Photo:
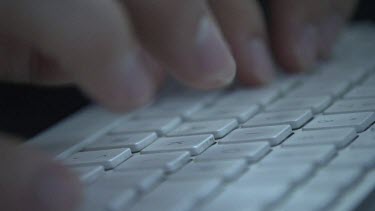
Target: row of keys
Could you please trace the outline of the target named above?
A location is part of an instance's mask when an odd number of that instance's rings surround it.
[[[230,134],[218,142],[225,143],[235,143],[257,141],[268,141],[272,145],[277,145],[291,134],[291,129],[287,125],[283,126],[282,124],[289,124],[294,128],[298,128],[307,122],[311,117],[311,112],[307,111],[291,111],[262,113],[245,123],[242,127],[251,127],[238,129],[231,133],[238,125],[237,120],[215,120],[195,122],[185,122],[167,135],[171,136],[202,135],[211,134],[216,138],[222,137],[229,133]],[[157,138],[157,134],[153,132],[127,133],[115,133],[113,132],[103,137],[100,137],[99,140],[85,148],[87,150],[101,150],[119,148],[130,148],[132,152],[137,152],[152,144]],[[375,115],[371,112],[363,112],[359,113],[340,114],[319,116],[313,120],[302,129],[307,130],[314,130],[347,127],[353,127],[358,132],[362,131],[375,121]],[[165,138],[153,145],[154,151],[163,148],[168,151],[167,146],[177,145],[176,143],[186,142],[193,143],[187,138],[176,137],[172,139]],[[193,148],[197,149],[198,151],[191,150],[191,153],[195,155],[204,150],[205,148],[195,146],[186,148],[180,146],[180,150],[189,150]],[[201,144],[199,137],[195,144]],[[149,152],[152,151],[150,148],[145,151]],[[173,152],[177,150],[172,147]]]
[[[375,114],[371,112],[363,112],[361,113],[356,113],[329,115],[322,115],[314,119],[303,128],[304,131],[292,136],[284,145],[291,146],[321,144],[333,144],[338,147],[343,147],[350,143],[356,136],[355,132],[351,129],[343,131],[338,130],[320,131],[316,133],[308,132],[310,130],[333,129],[351,127],[357,132],[363,131],[375,121]],[[201,153],[214,143],[214,138],[219,138],[224,136],[234,129],[238,124],[236,120],[213,120],[215,121],[192,122],[184,123],[168,134],[179,137],[174,138],[162,138],[149,146],[141,153],[152,153],[182,151],[188,151],[193,155],[197,155]],[[119,148],[104,150],[79,152],[64,161],[69,165],[80,166],[101,165],[106,169],[112,169],[127,159],[131,156],[131,150],[127,148]],[[291,134],[291,130],[286,126],[272,127],[261,127],[238,129],[225,138],[219,141],[219,143],[227,143],[263,141],[269,141],[269,143],[274,145],[279,143]],[[252,125],[254,121],[255,126],[264,124],[259,120],[272,121],[272,118],[265,118],[266,114],[279,115],[280,119],[292,114],[283,112],[269,113],[261,114],[253,119],[260,121],[251,120],[243,125],[244,127]],[[152,137],[143,135],[143,140],[150,142],[155,138],[155,133]],[[262,133],[271,135],[271,138],[262,138]],[[100,142],[90,146],[94,148],[100,146]],[[198,136],[192,136],[180,137],[186,135],[194,135],[197,134],[203,134]],[[308,112],[303,112],[304,115],[312,114]],[[276,134],[269,134],[273,129]],[[203,135],[205,134],[214,134],[212,135]],[[334,136],[331,134],[340,134]]]
[[[210,161],[220,159],[245,159],[251,162],[258,160],[266,154],[270,149],[267,142],[229,145],[219,145],[212,147],[205,153],[195,158],[196,161]],[[295,162],[305,162],[311,160],[313,163],[324,164],[335,154],[335,150],[331,147],[320,146],[313,148],[288,148],[277,150],[260,163],[266,165]],[[162,169],[168,172],[172,172],[181,167],[189,160],[190,155],[185,152],[179,153],[165,153],[154,155],[138,155],[116,168],[117,171],[122,171],[128,169],[138,170],[139,169]],[[335,147],[344,146],[356,136],[353,129],[349,129],[335,129],[319,131],[302,131],[297,133],[282,145],[287,146],[324,145],[337,143]],[[86,152],[78,153],[80,156],[92,154],[86,158],[91,162],[86,163],[81,159],[78,164],[66,162],[68,165],[79,166],[88,166],[77,168],[84,171],[80,173],[85,183],[90,183],[99,175],[103,173],[103,167],[99,166],[89,166],[101,164],[105,166],[108,164],[103,164],[98,160],[92,160],[93,156],[99,156],[103,161],[108,162],[107,157],[111,162],[111,153],[105,156],[97,153],[110,152],[114,153],[116,151],[96,151],[94,152]],[[364,162],[363,166],[370,166],[374,160],[371,151],[363,151],[368,153],[361,153],[358,157],[353,153],[362,151],[349,151],[347,156],[340,154],[339,159],[335,159],[334,165],[345,164],[350,164],[354,162]],[[73,156],[71,160],[77,160],[78,156]],[[120,155],[125,151],[117,150]],[[351,159],[354,155],[357,159]],[[352,146],[356,149],[356,144]],[[372,133],[370,137],[374,138]]]

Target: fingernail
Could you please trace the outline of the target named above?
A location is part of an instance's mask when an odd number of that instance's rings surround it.
[[[60,211],[71,210],[75,209],[79,205],[81,194],[80,190],[81,186],[77,179],[68,173],[61,167],[55,168],[57,167],[47,168],[42,170],[38,176],[35,181],[36,187],[35,195],[36,199],[36,203],[38,203],[39,210],[48,210]]]
[[[247,45],[248,50],[247,54],[249,59],[249,67],[248,71],[252,73],[251,74],[255,76],[257,81],[261,83],[267,83],[271,82],[274,78],[275,67],[268,48],[264,42],[265,41],[263,41],[259,39],[254,39],[252,40],[251,40],[248,46]]]
[[[220,86],[225,85],[231,83],[235,75],[235,62],[226,43],[217,26],[209,16],[205,16],[200,21],[197,35],[197,39],[198,55],[201,67],[206,71],[202,72],[202,76],[206,83],[210,83],[214,86]]]
[[[320,27],[321,37],[319,45],[320,49],[320,56],[325,59],[327,59],[331,57],[332,51],[336,40],[341,28],[342,28],[344,23],[344,19],[341,17],[337,15],[332,15],[325,20]]]
[[[297,40],[295,49],[296,57],[298,58],[299,66],[300,69],[303,70],[307,69],[313,66],[313,65],[316,61],[317,57],[318,42],[317,37],[317,31],[316,29],[313,25],[309,24],[305,26],[304,26],[299,35],[299,39]]]

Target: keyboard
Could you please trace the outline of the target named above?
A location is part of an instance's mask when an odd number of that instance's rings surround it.
[[[111,113],[95,105],[86,108],[32,139],[26,144],[49,152],[75,172],[85,186],[85,198],[80,211],[160,211],[273,211],[365,210],[363,203],[375,189],[375,27],[369,24],[358,24],[347,29],[339,41],[332,60],[320,64],[313,70],[304,74],[291,76],[280,75],[278,80],[266,87],[251,88],[238,86],[211,92],[192,91],[172,83],[157,101],[148,106],[124,115]]]

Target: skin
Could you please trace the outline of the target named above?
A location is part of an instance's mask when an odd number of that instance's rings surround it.
[[[52,85],[73,84],[81,88],[84,92],[98,103],[112,110],[124,112],[148,102],[163,82],[166,74],[170,74],[187,85],[202,89],[212,89],[230,84],[236,76],[243,83],[249,85],[257,85],[273,81],[275,65],[280,66],[290,72],[300,72],[312,67],[317,60],[329,58],[334,42],[356,4],[356,0],[270,0],[266,2],[268,14],[267,21],[258,1],[242,0],[188,0],[120,0],[116,1],[82,0],[78,1],[68,0],[63,1],[51,0],[1,0],[0,5],[0,80],[27,83]],[[15,145],[4,138],[0,142],[0,166],[7,166],[6,170],[0,172],[0,210],[31,210],[46,211],[73,210],[80,204],[81,188],[77,178],[59,163],[40,152]]]

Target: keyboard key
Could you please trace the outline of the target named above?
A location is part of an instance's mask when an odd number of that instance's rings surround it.
[[[226,211],[230,210],[241,211],[251,211],[266,210],[276,204],[283,199],[285,195],[289,192],[289,187],[286,185],[278,185],[276,186],[247,186],[243,187],[239,186],[232,187],[230,186],[226,189],[217,197],[212,201],[211,201],[202,208],[201,211]]]
[[[243,125],[243,127],[269,126],[274,125],[279,125],[288,124],[294,129],[300,128],[301,127],[313,117],[312,112],[309,110],[300,110],[296,111],[291,111],[271,112],[263,113],[259,114],[252,118]]]
[[[183,117],[188,116],[197,111],[201,109],[204,105],[204,104],[193,99],[189,100],[180,98],[182,99],[176,100],[178,99],[166,99],[151,106],[141,110],[135,114],[135,117],[140,119],[149,118],[178,117],[179,116]]]
[[[375,165],[375,154],[373,149],[369,148],[354,148],[356,149],[352,149],[340,152],[338,156],[334,159],[332,161],[329,165],[330,166],[335,166],[352,168],[354,167],[369,168],[373,168]]]
[[[290,166],[286,165],[274,166],[265,166],[259,165],[256,167],[252,168],[243,175],[236,181],[232,184],[235,186],[241,186],[245,187],[245,186],[249,187],[258,185],[266,187],[267,186],[274,186],[282,184],[285,184],[289,186],[294,186],[299,184],[310,178],[313,174],[315,169],[313,165],[309,164],[302,164],[300,165],[296,165]]]
[[[130,119],[119,123],[114,129],[109,132],[112,134],[121,134],[133,132],[157,132],[159,136],[160,135],[163,135],[175,128],[181,121],[181,119],[179,118],[160,118],[156,119]]]
[[[85,150],[101,150],[119,148],[130,148],[132,152],[138,152],[143,149],[147,146],[149,145],[157,139],[157,134],[153,132],[147,132],[145,133],[140,133],[118,134],[109,134],[99,138],[98,140],[91,144],[86,147],[85,146]]]
[[[270,150],[270,146],[268,142],[260,142],[256,143],[235,144],[227,145],[216,145],[211,147],[206,151],[202,154],[196,157],[194,161],[213,161],[220,160],[241,159],[245,159],[249,162],[254,162],[258,160],[267,154]]]
[[[175,83],[177,81],[168,81],[167,86],[168,86],[165,94],[167,95],[166,97],[161,100],[164,102],[169,100],[168,104],[171,102],[175,103],[186,102],[195,102],[199,103],[208,104],[210,103],[217,98],[221,96],[223,91],[221,90],[207,91],[188,88],[185,86],[180,84],[179,82]]]
[[[232,180],[239,176],[243,172],[247,166],[246,160],[242,159],[233,160],[217,161],[191,163],[180,170],[176,173],[170,176],[169,179],[176,180],[197,180],[207,178],[212,178],[221,179],[227,182]]]
[[[375,110],[375,98],[371,99],[370,98],[366,99],[348,99],[335,102],[335,103],[324,112],[326,114],[331,114],[361,112],[374,112]]]
[[[110,211],[121,211],[129,207],[133,204],[135,200],[137,195],[136,194],[133,190],[128,189],[119,194],[111,200],[109,202],[107,206],[107,209]],[[89,211],[93,211],[92,209]],[[103,190],[98,190],[101,191]],[[111,191],[113,190],[108,190]]]
[[[245,143],[265,141],[269,142],[272,147],[279,144],[284,140],[290,135],[292,134],[292,130],[291,126],[287,125],[277,125],[275,126],[254,127],[250,128],[243,128],[237,129],[232,132],[222,139],[218,140],[220,144]]]
[[[128,210],[133,211],[146,211],[150,210],[155,211],[184,211],[191,210],[198,204],[204,200],[209,197],[216,191],[217,191],[221,184],[219,180],[210,179],[206,178],[206,180],[186,181],[168,181],[162,184],[149,194],[146,195],[132,208]]]
[[[320,146],[298,147],[279,148],[273,151],[263,159],[260,162],[261,165],[274,165],[287,164],[294,165],[292,164],[310,163],[320,165],[324,165],[329,161],[335,156],[337,152],[335,147],[330,145],[322,145]]]
[[[169,152],[167,153],[150,154],[136,155],[130,159],[117,167],[114,171],[125,171],[143,169],[163,169],[167,173],[171,173],[175,171],[185,165],[190,159],[190,152]]]
[[[351,127],[355,128],[357,132],[361,132],[363,131],[371,125],[375,120],[375,113],[371,112],[362,112],[360,113],[339,114],[329,115],[325,115],[319,116],[314,119],[302,129],[304,130],[308,130],[327,129],[336,128]]]
[[[143,150],[141,153],[145,154],[152,153],[170,152],[177,151],[189,151],[193,156],[197,155],[201,153],[214,143],[214,139],[213,135],[193,135],[195,136],[175,137],[170,137],[160,138],[155,142]]]
[[[269,181],[267,182],[256,177],[256,176],[252,178],[254,180],[251,180],[251,176],[247,175],[246,175],[241,176],[239,180],[237,180],[230,184],[229,188],[238,189],[253,189],[258,190],[262,189],[262,191],[267,192],[272,192],[276,190],[281,189],[285,191],[284,195],[285,194],[287,194],[288,190],[289,190],[293,187],[291,182],[287,182],[283,181],[284,182],[276,181]],[[251,169],[249,172],[246,173],[250,173]]]
[[[351,146],[353,148],[368,148],[375,147],[375,126],[373,126],[367,130],[359,135],[359,137],[355,140]]]
[[[323,145],[325,144],[334,145],[339,148],[342,148],[346,146],[353,140],[358,136],[354,128],[339,128],[337,129],[318,130],[310,131],[301,131],[297,132],[283,143],[283,146],[294,146],[317,145]]]
[[[71,168],[79,177],[81,182],[87,185],[92,183],[100,177],[104,175],[104,170],[103,166],[81,166],[79,167],[71,167]]]
[[[164,171],[157,169],[141,169],[143,170],[121,171],[115,171],[107,173],[104,177],[100,178],[94,185],[96,190],[105,189],[109,189],[113,188],[114,189],[118,188],[125,189],[132,189],[136,190],[140,192],[147,192],[149,191],[161,182],[164,177]]]
[[[126,148],[122,148],[124,149],[117,149],[105,150],[93,151],[79,152],[69,157],[65,160],[64,161],[65,164],[71,166],[95,166],[99,165],[103,166],[106,170],[112,169],[132,156],[130,149]]]
[[[314,80],[323,81],[329,83],[334,83],[342,81],[347,81],[351,83],[352,84],[356,84],[362,80],[366,75],[367,70],[363,69],[363,65],[359,66],[355,64],[356,65],[348,65],[348,63],[333,62],[329,64],[322,66],[322,71],[318,73],[317,78],[313,77]]]
[[[374,98],[375,96],[375,87],[357,87],[355,88],[345,95],[345,98]]]
[[[328,96],[319,96],[317,97],[309,97],[289,98],[285,98],[277,101],[266,108],[267,111],[275,111],[294,110],[309,109],[315,114],[319,113],[321,112],[331,104],[332,100],[332,98]]]
[[[266,105],[272,102],[277,99],[280,95],[281,94],[280,90],[273,88],[261,88],[259,89],[245,89],[235,90],[234,92],[229,94],[216,102],[215,101],[215,105],[220,106],[224,105],[228,106],[237,105],[239,101],[240,103],[241,101],[241,105],[245,105],[250,106],[255,104]]]
[[[230,105],[232,106],[214,106],[203,109],[195,113],[188,117],[186,117],[190,120],[198,121],[201,120],[209,120],[222,119],[235,118],[240,122],[244,122],[254,115],[259,111],[259,105],[241,106],[236,105],[236,106]]]
[[[207,134],[211,134],[216,138],[220,138],[224,136],[230,132],[238,126],[238,124],[237,120],[233,119],[225,119],[223,120],[214,120],[206,121],[192,122],[188,122],[184,123],[169,133],[168,132],[168,136],[179,136],[194,135]]]
[[[89,187],[85,192],[85,198],[81,209],[79,210],[86,211],[101,211],[105,210],[112,211],[120,211],[124,210],[130,206],[134,203],[137,197],[137,192],[132,189],[122,189],[121,185],[115,186],[117,185],[112,185],[108,187],[102,187],[98,188],[94,185]]]
[[[317,81],[313,81],[304,84],[300,87],[299,87],[286,96],[291,97],[311,97],[324,96],[329,95],[335,98],[339,96],[340,96],[346,92],[350,86],[350,82],[342,81],[344,82],[330,83],[320,83]]]
[[[296,87],[301,83],[303,76],[299,75],[297,76],[285,75],[285,76],[278,79],[270,84],[268,85],[271,87],[281,91],[282,94],[286,94],[287,93],[291,90]]]

